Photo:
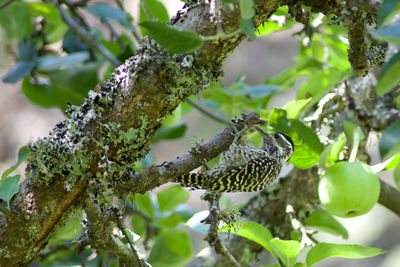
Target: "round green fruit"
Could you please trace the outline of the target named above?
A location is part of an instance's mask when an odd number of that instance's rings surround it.
[[[348,218],[363,215],[371,210],[378,200],[380,193],[380,184],[378,176],[373,172],[367,164],[360,162],[338,162],[329,168],[321,178],[318,187],[318,192],[320,200],[323,205],[330,213],[339,217]]]

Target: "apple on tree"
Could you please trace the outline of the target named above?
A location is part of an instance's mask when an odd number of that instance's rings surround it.
[[[336,216],[346,218],[358,216],[365,214],[370,211],[377,202],[380,194],[380,184],[378,176],[370,169],[369,165],[362,162],[338,162],[330,167],[321,178],[318,187],[318,193],[321,202],[328,212]]]

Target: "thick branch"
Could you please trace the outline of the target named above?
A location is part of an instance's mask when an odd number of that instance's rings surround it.
[[[32,153],[28,161],[25,180],[18,193],[11,202],[11,212],[18,214],[12,221],[1,215],[0,220],[0,266],[27,266],[44,247],[52,235],[64,222],[70,213],[81,207],[87,191],[95,193],[99,200],[110,197],[113,192],[104,188],[117,188],[125,182],[127,166],[132,166],[136,160],[146,155],[149,149],[149,141],[158,129],[162,120],[175,109],[178,104],[188,96],[208,87],[210,83],[220,78],[223,61],[245,37],[242,33],[228,39],[207,41],[200,50],[191,55],[173,55],[168,53],[153,41],[147,38],[143,40],[137,54],[115,70],[110,80],[102,86],[100,90],[90,92],[84,104],[77,108],[70,108],[67,119],[57,125],[48,137],[39,140],[31,145]],[[203,3],[193,6],[189,5],[171,21],[173,26],[194,31],[204,36],[215,36],[218,21],[223,25],[223,30],[228,33],[238,29],[240,22],[239,10],[236,5],[234,9],[226,8],[217,21],[209,4]],[[257,26],[266,20],[282,1],[276,0],[257,0],[253,22]],[[165,177],[158,179],[144,179],[142,183],[134,182],[132,188],[139,193],[151,189],[170,179]]]
[[[112,252],[115,255],[124,263],[128,266],[136,266],[141,267],[146,266],[139,257],[136,251],[125,244],[112,234],[117,225],[116,220],[117,220],[115,212],[111,210],[103,213],[100,209],[92,200],[88,199],[85,203],[85,212],[87,216],[88,220],[87,224],[88,230],[88,241],[90,245],[94,248]]]
[[[225,128],[219,133],[213,137],[206,143],[192,150],[192,151],[169,162],[165,162],[160,165],[154,165],[147,167],[141,174],[134,174],[132,178],[121,184],[116,187],[116,191],[120,193],[139,192],[144,193],[155,186],[163,184],[170,181],[176,177],[199,167],[206,161],[210,160],[229,148],[229,147],[233,140],[233,127],[232,125]],[[250,128],[257,124],[261,124],[266,123],[259,119],[259,114],[255,113],[251,113],[243,116],[243,120],[240,120],[233,125],[237,130],[241,130],[245,127]],[[143,189],[138,190],[141,186]]]
[[[380,181],[381,187],[381,191],[380,196],[378,202],[382,205],[390,210],[394,213],[400,216],[400,193],[398,190],[387,183],[381,180]]]

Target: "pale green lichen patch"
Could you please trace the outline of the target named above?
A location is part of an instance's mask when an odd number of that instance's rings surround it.
[[[142,45],[137,54],[115,70],[110,80],[97,91],[90,91],[83,105],[79,107],[70,106],[66,113],[67,117],[64,121],[56,125],[49,137],[38,140],[31,145],[32,155],[28,161],[27,176],[47,185],[51,183],[54,178],[63,179],[63,183],[66,190],[71,190],[78,179],[86,181],[90,192],[96,195],[111,196],[113,188],[122,180],[127,178],[127,170],[131,169],[136,160],[145,156],[149,151],[150,140],[160,126],[160,121],[174,110],[179,103],[188,96],[206,87],[220,75],[220,65],[210,63],[206,66],[196,65],[196,54],[190,55],[177,55],[171,54],[162,49],[156,42],[148,38],[144,38]]]

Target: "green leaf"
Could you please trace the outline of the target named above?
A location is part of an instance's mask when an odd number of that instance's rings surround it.
[[[84,65],[69,69],[60,70],[52,72],[48,74],[50,80],[52,91],[61,109],[64,110],[67,108],[67,103],[78,105],[82,104],[84,99],[87,95],[89,90],[95,87],[98,81],[97,73],[100,65],[95,63],[89,63]]]
[[[147,6],[152,16],[160,22],[161,22],[165,23],[170,21],[169,15],[167,10],[163,3],[157,0],[140,0],[146,3],[148,5]],[[140,4],[139,13],[139,23],[146,21],[151,21],[151,20],[147,15],[147,14],[143,8],[143,4]],[[143,36],[148,35],[148,32],[146,28],[142,27],[140,27],[141,32]]]
[[[384,131],[381,138],[380,137],[379,148],[381,157],[385,160],[389,158],[394,155],[400,151],[400,121],[396,121],[387,127]]]
[[[8,209],[10,209],[10,204],[9,202],[16,193],[18,193],[19,189],[19,185],[18,182],[20,178],[20,175],[16,175],[14,176],[8,176],[7,178],[3,179],[2,178],[2,183],[0,185],[0,199],[1,199],[8,203],[7,204]]]
[[[28,3],[24,2],[19,2],[15,1],[4,8],[0,9],[0,25],[5,31],[7,38],[11,40],[19,40],[28,37],[30,33],[34,30],[34,23],[32,23],[32,18],[29,11]]]
[[[182,218],[179,214],[175,213],[173,213],[167,216],[163,217],[162,217],[157,220],[157,224],[162,227],[170,228],[174,228],[175,227],[181,222],[182,222]]]
[[[400,2],[397,0],[384,0],[378,12],[378,19],[377,17],[378,22],[377,24],[378,28],[380,28],[385,24],[390,21],[393,16],[397,13],[399,12],[400,6]]]
[[[134,198],[134,205],[141,211],[149,216],[154,218],[155,217],[154,210],[154,206],[149,192],[147,192],[144,194],[135,193]]]
[[[197,211],[188,205],[184,204],[179,205],[174,211],[174,213],[179,215],[180,216],[182,221],[187,222],[190,218],[195,215]]]
[[[300,168],[309,168],[317,163],[323,150],[323,146],[315,132],[298,120],[290,120],[290,124],[291,132],[287,133],[291,136],[295,146],[294,152],[290,160],[291,163]]]
[[[122,26],[130,30],[134,29],[130,23],[132,21],[132,17],[127,13],[121,9],[115,8],[107,4],[103,3],[96,3],[92,5],[85,7],[86,10],[98,18],[103,22],[107,21],[108,20],[112,20],[118,23]]]
[[[203,43],[201,37],[194,32],[186,31],[182,31],[170,26],[166,25],[165,23],[150,21],[145,21],[139,24],[144,27],[149,31],[149,35],[153,38],[164,48],[168,51],[172,53],[185,54],[193,52],[201,47]]]
[[[35,67],[36,63],[34,62],[17,62],[17,64],[2,78],[3,82],[8,83],[15,83],[17,82],[28,74],[29,74],[31,70]]]
[[[275,11],[273,15],[269,20],[269,21],[259,25],[255,32],[257,37],[266,36],[274,32],[281,31],[285,30],[291,27],[295,24],[295,21],[287,16],[286,16],[288,12],[288,8],[286,7],[280,7]],[[279,17],[285,16],[283,24],[281,19],[280,17],[278,22],[274,20],[274,16]]]
[[[43,17],[45,20],[44,27],[44,31],[46,34],[46,41],[51,44],[61,40],[68,29],[68,27],[63,21],[59,12],[54,4],[50,3],[44,3],[35,2],[31,3],[28,3],[29,8],[32,15],[36,17]]]
[[[334,86],[342,80],[348,73],[333,67],[323,69],[315,72],[307,81],[297,92],[297,99],[306,99],[311,97],[314,98],[310,101],[309,106],[313,105],[318,102],[321,98],[325,96],[327,92],[331,90]]]
[[[388,165],[385,165],[384,169],[386,170],[390,170],[396,167],[400,162],[400,152],[399,152],[386,164]]]
[[[319,161],[319,166],[323,168],[327,167],[333,164],[338,160],[340,152],[343,151],[345,144],[346,146],[347,139],[345,134],[341,133],[335,142],[326,147],[324,151],[321,154]]]
[[[150,254],[147,260],[152,266],[159,267],[172,267],[183,266],[191,260],[191,256],[187,257],[184,257],[179,254],[177,254],[170,248],[165,235],[162,235],[157,239],[152,247]],[[187,248],[182,248],[184,253],[187,253]],[[190,242],[189,244],[188,243],[190,249]],[[183,246],[183,244],[180,245]]]
[[[253,18],[255,13],[254,8],[254,4],[253,0],[239,0],[241,16],[240,27],[241,31],[247,35],[250,39],[254,39],[257,37],[255,33],[254,26],[252,18]]]
[[[293,140],[293,141],[295,145],[295,149],[293,154],[289,162],[296,166],[297,167],[303,169],[307,169],[317,164],[320,157],[320,154],[315,152],[306,145],[300,140],[296,139]]]
[[[89,49],[88,45],[81,40],[78,36],[74,34],[72,30],[67,30],[63,38],[62,48],[68,53],[72,53],[82,51],[89,51]]]
[[[175,125],[180,122],[182,115],[182,103],[183,105],[182,101],[173,112],[169,115],[161,122],[163,127],[167,127]]]
[[[5,178],[17,168],[31,153],[30,148],[29,150],[28,146],[24,146],[22,147],[21,147],[18,153],[18,159],[16,163],[5,171],[4,172],[1,177],[2,181],[0,182],[3,183]]]
[[[372,34],[379,38],[398,45],[400,44],[400,23],[395,23],[397,24],[392,24],[376,30],[372,32]]]
[[[146,222],[143,217],[137,214],[133,214],[131,217],[131,224],[132,228],[136,234],[141,235],[139,236],[144,236],[146,233]]]
[[[241,16],[242,20],[252,19],[255,13],[254,8],[254,4],[253,0],[239,0]]]
[[[32,40],[29,37],[28,39],[20,41],[18,49],[19,53],[19,58],[17,64],[2,78],[3,82],[8,83],[14,83],[18,81],[28,74],[29,74],[32,69],[36,66],[36,47]]]
[[[297,80],[302,77],[309,76],[318,71],[322,68],[323,64],[319,61],[313,58],[303,58],[293,66],[289,68],[274,78],[266,81],[266,84],[280,85],[282,90],[286,90],[293,87],[297,84]]]
[[[355,160],[360,142],[365,138],[365,136],[360,126],[357,125],[347,121],[343,121],[343,125],[346,133],[349,138],[352,145],[351,152],[349,157],[349,161],[351,162]]]
[[[279,31],[284,29],[284,26],[280,26],[278,22],[276,21],[269,21],[271,22],[267,22],[260,25],[257,28],[255,33],[257,37],[267,36],[268,35],[274,32]]]
[[[151,141],[153,144],[158,142],[164,139],[169,140],[178,139],[184,136],[186,132],[187,128],[187,127],[186,123],[181,123],[173,126],[161,128],[159,132],[151,139]]]
[[[347,73],[350,74],[350,64],[347,56],[349,47],[348,42],[343,40],[347,40],[347,34],[348,30],[342,26],[333,25],[325,28],[332,33],[329,34],[325,34],[321,36],[326,48],[328,53],[327,58],[327,62],[329,65]],[[339,32],[344,32],[340,35]]]
[[[380,96],[388,92],[394,88],[400,81],[400,52],[399,52],[390,59],[384,66],[379,79],[376,89],[377,94]]]
[[[312,99],[313,98],[308,98],[310,99],[303,100],[291,101],[286,104],[284,108],[286,110],[288,118],[291,119],[295,119],[299,118],[300,115],[307,105]]]
[[[311,128],[307,127],[304,123],[299,120],[290,120],[290,126],[295,129],[299,137],[303,142],[305,144],[311,149],[317,153],[320,154],[323,150],[323,146],[319,139],[317,135]]]
[[[73,68],[84,62],[90,58],[90,53],[86,51],[83,51],[79,52],[71,53],[67,55],[62,57],[49,55],[37,58],[37,64],[38,62],[37,70],[40,71],[46,72],[64,69],[68,69]]]
[[[259,86],[249,87],[248,87],[244,89],[238,90],[237,93],[248,95],[255,98],[268,96],[273,95],[278,89],[279,91],[280,86],[272,85],[257,85]]]
[[[324,148],[315,132],[298,120],[288,120],[286,116],[286,111],[282,109],[277,109],[275,108],[270,114],[268,121],[269,125],[273,130],[275,132],[282,132],[290,136],[294,143],[295,147],[294,152],[290,160],[291,163],[300,168],[308,168],[314,165],[318,162],[321,153]]]
[[[172,210],[179,205],[185,203],[188,199],[190,195],[190,193],[178,185],[176,185],[167,188],[161,191],[157,194],[157,198],[158,202],[161,212],[171,211]]]
[[[46,108],[49,108],[58,106],[58,103],[53,94],[50,85],[43,83],[33,84],[31,83],[29,78],[25,77],[22,82],[22,84],[21,88],[23,93],[27,99],[28,99],[35,104]]]
[[[288,134],[293,129],[290,127],[290,123],[287,117],[287,113],[286,111],[282,109],[274,108],[270,114],[268,118],[268,125],[273,128],[274,132],[282,132]]]
[[[305,226],[312,227],[317,227],[317,228],[329,233],[336,235],[341,236],[346,239],[348,238],[348,233],[345,227],[338,221],[328,212],[322,209],[318,209],[314,211],[312,215],[305,220]]]
[[[161,234],[162,236],[163,234],[166,238],[166,242],[168,247],[177,255],[184,257],[190,257],[192,253],[191,248],[191,244],[189,236],[185,231],[180,230],[171,228],[167,228],[166,230],[165,228]]]
[[[242,19],[240,22],[240,27],[241,31],[245,34],[251,39],[255,39],[257,37],[255,33],[254,25],[252,19]]]
[[[222,232],[228,232],[230,231],[236,235],[244,237],[257,243],[264,247],[268,251],[276,258],[276,254],[273,248],[270,243],[270,241],[273,237],[269,230],[261,225],[255,222],[249,221],[242,221],[242,222],[224,226],[224,227],[219,230]],[[233,231],[230,229],[238,229],[237,231]]]
[[[277,255],[281,260],[285,266],[292,266],[295,262],[298,256],[301,251],[301,245],[299,241],[295,240],[281,240],[278,238],[273,238],[270,242],[271,245],[273,249]]]
[[[128,238],[130,242],[135,242],[139,240],[140,238],[140,236],[135,233],[128,228],[124,228],[124,230],[126,234],[126,236],[121,233],[119,235],[123,243],[124,242],[126,245],[128,241],[127,238]]]
[[[207,224],[201,223],[201,221],[205,219],[208,216],[209,212],[208,210],[203,210],[196,213],[188,220],[186,224],[192,229],[198,232],[203,233],[207,233],[209,229],[209,225]]]
[[[218,83],[211,87],[201,92],[202,97],[206,99],[207,101],[211,101],[215,103],[221,104],[230,103],[233,99],[233,94],[229,89],[225,88]]]
[[[326,258],[332,257],[353,258],[365,258],[374,256],[386,253],[386,251],[375,248],[358,245],[339,244],[329,243],[320,243],[315,246],[311,248],[307,255],[306,260],[307,266],[311,266],[320,261]]]
[[[60,228],[57,231],[51,238],[49,241],[48,246],[51,247],[58,245],[60,245],[67,241],[72,239],[80,234],[82,230],[82,227],[83,211],[81,210],[78,211],[70,215],[64,225]]]

